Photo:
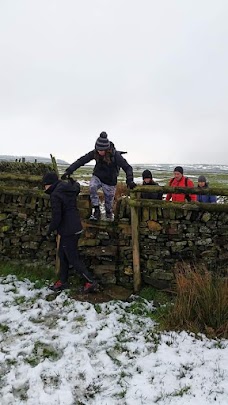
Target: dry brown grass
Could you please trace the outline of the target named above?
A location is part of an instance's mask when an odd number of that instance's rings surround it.
[[[228,337],[228,280],[223,278],[217,277],[204,269],[191,268],[182,266],[184,267],[176,274],[176,291],[177,295],[174,305],[172,306],[168,315],[167,322],[171,328],[180,329],[187,329],[196,332],[201,332],[206,334],[211,337]]]
[[[128,195],[128,191],[126,183],[122,182],[121,182],[117,183],[117,184],[115,196],[115,200],[118,200],[120,197]]]

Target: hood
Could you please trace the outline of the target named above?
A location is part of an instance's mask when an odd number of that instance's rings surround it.
[[[201,187],[198,185],[198,188],[208,188],[209,187],[209,183],[205,183],[205,186]]]
[[[110,149],[113,155],[115,154],[116,150],[114,145],[113,142],[110,141]]]
[[[155,180],[151,179],[152,180],[148,183],[147,183],[143,181],[143,185],[149,185],[147,186],[152,185],[157,185],[159,184],[153,181]]]
[[[80,184],[72,179],[71,180],[66,182],[64,181],[59,181],[54,184],[51,187],[50,185],[49,189],[45,191],[47,192],[45,193],[50,194],[55,190],[58,192],[62,193],[71,194],[76,196],[79,194],[80,190]]]

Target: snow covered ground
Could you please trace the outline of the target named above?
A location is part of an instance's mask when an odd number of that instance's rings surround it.
[[[142,315],[134,314],[138,297],[133,297],[132,302],[126,303],[120,301],[94,305],[69,299],[66,293],[62,293],[55,298],[46,287],[38,291],[30,281],[18,281],[14,276],[0,277],[0,405],[45,405],[76,405],[89,404],[106,405],[173,404],[178,405],[193,404],[217,404],[228,405],[228,341],[209,340],[204,337],[197,339],[192,335],[184,332],[180,333],[169,332],[160,334],[155,332],[153,320],[147,314],[153,309],[150,302],[141,303]]]

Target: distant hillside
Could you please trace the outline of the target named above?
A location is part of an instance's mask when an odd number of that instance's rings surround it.
[[[11,161],[22,160],[22,156],[24,158],[26,162],[29,162],[34,163],[35,159],[37,162],[38,163],[51,163],[51,159],[50,158],[34,156],[23,156],[5,155],[0,155],[0,161]],[[69,165],[69,163],[65,161],[60,159],[56,159],[56,161],[58,164]]]

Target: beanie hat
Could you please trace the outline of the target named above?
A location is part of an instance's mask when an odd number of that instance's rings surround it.
[[[152,179],[152,175],[151,171],[146,169],[146,170],[143,171],[142,176],[143,179],[148,178]]]
[[[201,175],[198,177],[198,182],[205,182],[206,184],[206,180],[205,176]]]
[[[50,185],[56,183],[58,181],[58,177],[56,173],[53,171],[54,172],[49,172],[45,174],[44,174],[42,182],[43,185]]]
[[[178,166],[176,168],[175,166],[174,172],[178,172],[182,174],[182,176],[184,171],[183,168],[184,167]]]
[[[108,150],[110,147],[110,142],[107,137],[107,133],[105,132],[101,132],[100,136],[97,139],[95,145],[95,149],[99,151],[101,151]]]

